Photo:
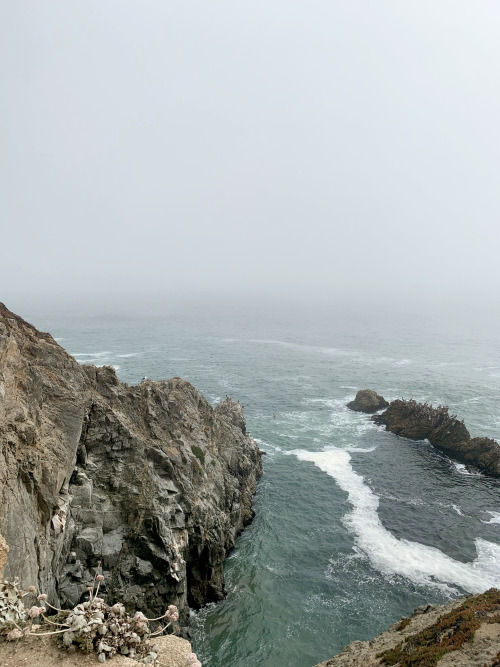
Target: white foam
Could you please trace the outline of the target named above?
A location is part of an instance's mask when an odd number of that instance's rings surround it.
[[[490,524],[500,524],[500,513],[492,511],[488,511],[488,512],[491,516],[490,520],[486,521],[482,520],[483,523]]]
[[[63,341],[65,339],[61,337],[56,337],[53,339],[57,342]]]
[[[137,353],[118,354],[117,357],[122,358],[128,358],[138,356],[139,353],[135,352]]]
[[[275,345],[285,347],[291,349],[303,350],[309,352],[318,353],[334,356],[358,356],[357,351],[346,350],[335,348],[320,346],[316,346],[271,339],[248,339],[246,342],[257,344]],[[225,340],[229,343],[229,338]]]
[[[452,462],[452,463],[456,470],[461,474],[469,476],[482,476],[480,472],[478,471],[470,471],[465,464],[460,463],[453,461]]]
[[[107,351],[103,351],[105,352],[84,353],[72,353],[73,358],[74,357],[84,357],[97,358],[101,358],[106,356],[110,353]]]
[[[317,452],[298,450],[293,452],[300,460],[312,462],[322,470],[335,479],[340,488],[347,492],[352,509],[343,519],[344,524],[355,535],[356,547],[366,555],[374,568],[387,575],[398,575],[406,577],[419,585],[436,586],[446,590],[450,590],[449,584],[455,585],[473,593],[485,591],[487,588],[500,586],[500,546],[478,538],[475,543],[478,556],[472,563],[463,563],[455,560],[438,549],[405,539],[398,539],[383,526],[378,516],[379,497],[364,483],[363,477],[354,471],[350,463],[350,456],[347,451],[339,449],[331,449],[327,451]]]
[[[453,504],[452,507],[457,514],[461,516],[465,516],[464,515],[460,507],[455,504]]]

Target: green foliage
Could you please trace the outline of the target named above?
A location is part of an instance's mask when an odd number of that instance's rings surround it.
[[[500,591],[491,589],[483,594],[467,600],[456,609],[440,617],[435,624],[410,637],[393,649],[381,653],[377,657],[382,659],[382,664],[393,665],[400,667],[434,667],[445,654],[460,649],[466,642],[473,643],[474,633],[482,623],[495,623],[500,621]]]
[[[202,449],[195,445],[193,447],[192,445],[192,450],[193,454],[197,457],[201,464],[202,464],[203,467],[205,463],[205,455]]]
[[[399,623],[396,628],[397,631],[401,631],[405,629],[408,625],[410,623],[410,619],[408,618],[403,618]]]

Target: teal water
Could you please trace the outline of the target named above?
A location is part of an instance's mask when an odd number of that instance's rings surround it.
[[[345,309],[237,307],[171,309],[151,315],[121,316],[20,312],[39,327],[50,332],[81,362],[114,365],[121,380],[136,384],[144,375],[154,379],[180,376],[190,381],[214,404],[229,394],[244,403],[249,431],[265,451],[264,472],[255,499],[256,518],[240,538],[226,565],[227,600],[193,613],[193,646],[206,667],[309,667],[335,654],[354,639],[369,639],[423,602],[441,602],[467,591],[479,591],[500,583],[500,483],[450,461],[427,444],[405,441],[374,426],[366,416],[347,411],[345,404],[359,388],[374,388],[390,400],[403,396],[436,404],[446,404],[465,421],[472,434],[500,438],[500,337],[495,327],[433,315]]]

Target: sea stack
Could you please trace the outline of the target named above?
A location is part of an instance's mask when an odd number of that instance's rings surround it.
[[[388,407],[389,404],[383,397],[372,390],[366,389],[357,392],[355,399],[347,404],[348,408],[354,411],[368,413],[373,413],[384,408]]]
[[[457,416],[449,414],[449,408],[445,406],[434,407],[411,400],[398,399],[390,403],[389,407],[380,415],[376,415],[371,418],[375,423],[385,426],[387,430],[406,438],[417,440],[427,439],[435,447],[452,458],[464,463],[473,465],[486,474],[496,477],[500,477],[500,446],[495,440],[485,437],[472,438],[463,421],[458,420]]]

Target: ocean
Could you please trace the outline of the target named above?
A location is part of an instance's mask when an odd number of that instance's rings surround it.
[[[264,471],[255,496],[255,519],[239,539],[225,566],[227,600],[192,613],[192,646],[206,667],[309,667],[335,654],[351,641],[370,639],[422,603],[441,603],[462,594],[500,586],[500,483],[445,457],[425,442],[406,441],[374,425],[366,415],[349,411],[345,406],[359,388],[372,388],[389,400],[403,397],[447,406],[465,422],[472,435],[500,438],[500,334],[494,320],[422,308],[417,313],[397,306],[313,305],[244,303],[243,299],[235,303],[164,305],[153,313],[144,309],[117,315],[113,306],[99,314],[38,306],[18,312],[41,329],[49,331],[79,362],[114,366],[121,381],[133,384],[145,376],[156,380],[179,376],[191,382],[214,405],[228,394],[244,403],[248,430],[265,452]]]

